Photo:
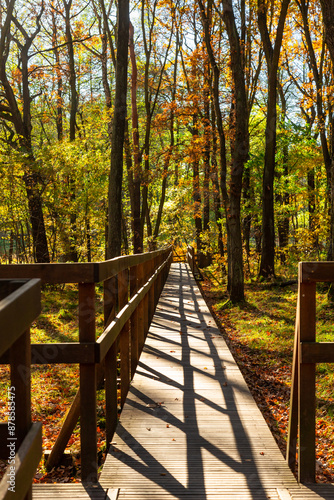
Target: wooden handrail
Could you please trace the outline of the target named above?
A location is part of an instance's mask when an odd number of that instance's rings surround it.
[[[34,279],[26,282],[18,281],[18,288],[0,301],[0,324],[3,329],[3,333],[0,337],[0,356],[9,349],[12,345],[30,325],[40,313],[40,280]],[[2,285],[7,284],[7,280],[3,280]],[[9,333],[5,334],[5,328]],[[1,287],[1,279],[0,284]]]
[[[81,428],[81,476],[83,482],[97,482],[97,460],[96,401],[96,390],[101,377],[97,375],[97,366],[105,380],[107,445],[111,441],[117,422],[117,350],[121,349],[121,400],[124,401],[142,349],[149,326],[163,286],[167,277],[172,257],[172,247],[153,252],[121,257],[98,263],[79,263],[4,265],[0,266],[0,278],[40,278],[43,283],[79,283],[79,342],[52,344],[36,344],[31,346],[31,362],[39,364],[80,363],[80,389],[48,460],[48,467],[55,466],[65,448],[79,415]],[[104,282],[104,295],[105,329],[96,341],[95,336],[95,283]],[[9,355],[7,350],[0,358],[0,363],[8,363]]]
[[[41,279],[42,283],[54,284],[67,283],[98,283],[111,278],[124,270],[144,263],[164,254],[167,249],[162,249],[157,251],[141,254],[129,255],[116,258],[101,262],[79,263],[23,264],[2,264],[0,270],[0,277],[6,279],[33,278],[37,278]]]
[[[334,262],[300,262],[298,272],[298,298],[296,312],[295,337],[293,359],[288,438],[286,458],[290,467],[294,471],[297,465],[296,456],[298,443],[298,480],[303,483],[310,482],[315,482],[316,464],[315,414],[316,408],[315,386],[316,364],[321,362],[334,363],[334,343],[322,343],[316,342],[316,282],[334,282]]]
[[[195,248],[189,245],[187,248],[187,261],[190,267],[193,274],[194,274],[195,270]]]
[[[7,470],[0,484],[0,500],[13,498],[19,500],[25,498],[26,500],[32,498],[32,480],[42,455],[42,433],[41,424],[31,422],[30,368],[31,361],[30,350],[30,326],[39,314],[41,306],[40,295],[40,280],[34,279],[26,282],[16,281],[0,280],[0,292],[2,299],[0,303],[0,353],[7,353],[11,369],[11,385],[8,389],[8,421],[0,424],[0,457],[8,462]]]

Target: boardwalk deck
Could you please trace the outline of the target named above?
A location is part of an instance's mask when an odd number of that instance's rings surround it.
[[[106,488],[119,488],[119,500],[187,499],[192,500],[257,499],[334,498],[332,487],[327,485],[319,497],[311,488],[299,486],[289,469],[231,354],[212,317],[186,264],[174,263],[158,305],[134,379],[109,453],[100,478],[101,485]]]
[[[176,499],[199,500],[289,500],[334,499],[334,485],[299,486],[289,469],[248,389],[246,384],[195,283],[188,266],[181,263],[174,263],[157,308],[136,373],[131,386],[112,445],[101,474],[98,492],[80,490],[81,497],[69,494],[69,498],[103,498],[103,492],[109,491],[115,498],[119,487],[118,500],[163,500]],[[53,497],[51,490],[43,497],[43,487],[36,485],[33,498],[63,498],[60,488]]]

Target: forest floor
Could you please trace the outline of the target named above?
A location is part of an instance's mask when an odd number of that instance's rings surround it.
[[[226,287],[219,276],[208,271],[203,271],[204,279],[199,285],[215,319],[233,354],[255,399],[265,418],[283,454],[285,454],[287,436],[295,314],[297,295],[297,285],[281,286],[280,282],[267,283],[251,282],[245,284],[246,302],[240,305],[230,305],[224,292]],[[79,371],[76,365],[32,365],[32,390],[33,420],[43,422],[43,447],[44,451],[52,448],[79,384]],[[71,286],[63,288],[44,289],[42,293],[43,310],[32,329],[32,343],[77,341],[77,290]],[[332,364],[317,365],[317,482],[330,482],[334,481],[334,394],[333,388],[334,380]],[[67,446],[68,461],[48,472],[42,460],[35,476],[34,482],[80,482],[80,433],[77,425]],[[317,294],[317,340],[332,341],[334,337],[334,310],[328,305],[326,290],[319,288]],[[98,395],[98,432],[99,460],[102,465],[106,450],[103,390]],[[6,402],[5,393],[9,383],[8,367],[2,366],[0,370],[0,403],[5,410]],[[97,330],[103,330],[102,300],[97,289]],[[0,465],[0,477],[4,472],[6,465],[4,461]]]

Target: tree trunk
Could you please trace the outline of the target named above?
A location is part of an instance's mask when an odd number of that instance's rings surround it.
[[[114,112],[112,135],[111,154],[108,197],[108,234],[107,255],[109,259],[121,255],[122,233],[122,190],[123,168],[123,150],[125,130],[126,114],[127,78],[128,56],[129,22],[129,0],[119,0],[118,5],[118,25],[116,73],[116,82]]]
[[[279,58],[282,42],[285,21],[290,0],[283,0],[281,6],[274,47],[272,47],[267,26],[267,8],[263,0],[258,0],[258,23],[267,63],[268,73],[268,90],[267,113],[265,137],[265,154],[262,189],[262,251],[259,275],[267,278],[275,275],[275,236],[274,213],[274,187],[275,165],[276,143],[276,131],[277,113],[276,109],[277,99],[277,77]]]
[[[332,64],[332,72],[334,76],[334,27],[333,23],[334,7],[332,0],[320,0],[322,10],[324,27],[325,27],[325,41],[329,51]],[[332,155],[327,176],[330,195],[330,227],[329,248],[327,258],[329,260],[334,260],[334,163],[333,150]],[[334,301],[334,288],[332,284],[331,300]],[[333,136],[332,141],[333,143]]]
[[[34,258],[35,262],[40,263],[50,262],[48,247],[46,236],[42,206],[42,203],[39,190],[40,190],[41,180],[39,175],[35,173],[25,173],[23,177],[27,194],[32,234],[34,245]]]
[[[141,207],[141,195],[140,191],[141,185],[141,169],[142,155],[140,151],[139,138],[139,127],[137,103],[137,69],[136,58],[134,48],[134,30],[132,25],[130,22],[129,46],[131,65],[132,69],[131,82],[131,98],[132,120],[133,159],[133,170],[132,177],[133,181],[132,196],[132,218],[133,240],[133,251],[135,254],[143,252],[143,233],[140,213]]]
[[[220,256],[224,256],[224,248],[221,218],[222,220],[222,210],[220,194],[219,187],[218,170],[217,159],[217,134],[216,123],[215,108],[212,104],[212,147],[211,170],[210,175],[211,179],[213,195],[214,206],[214,210],[216,223],[218,230],[218,249]]]
[[[65,29],[69,66],[70,99],[70,116],[69,139],[71,143],[76,140],[76,119],[78,108],[78,95],[76,85],[76,73],[74,53],[74,47],[71,26],[71,18],[70,13],[72,5],[72,0],[67,1],[63,0],[63,2],[65,13]],[[74,262],[78,262],[77,241],[77,215],[74,206],[76,195],[76,189],[75,180],[72,174],[69,174],[67,180],[69,188],[70,198],[71,202],[70,207],[70,212],[69,223],[70,227],[69,242],[70,245],[65,259]]]

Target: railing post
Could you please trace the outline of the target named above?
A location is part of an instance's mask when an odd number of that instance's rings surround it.
[[[299,355],[298,357],[299,361],[299,417],[299,455],[298,480],[303,483],[308,482],[315,482],[315,363],[302,363]],[[302,267],[299,263],[299,300],[300,308],[299,312],[300,324],[300,342],[315,342],[316,338],[315,328],[316,320],[316,283],[303,283],[303,277],[301,273]]]
[[[156,308],[158,303],[159,297],[159,278],[157,278],[154,283],[154,309]],[[154,257],[154,270],[156,271],[158,267],[159,263],[159,257]]]
[[[138,353],[138,309],[136,308],[130,319],[131,339],[131,381],[133,377],[138,363],[139,356]],[[134,296],[138,290],[138,274],[137,272],[138,266],[133,266],[135,267],[130,268],[129,272],[130,286],[130,299]]]
[[[105,387],[106,409],[106,438],[107,448],[110,444],[117,425],[118,412],[117,405],[117,340],[109,350],[105,357]],[[104,321],[105,327],[113,320],[116,314],[117,290],[117,279],[114,277],[104,281]]]
[[[130,351],[129,326],[129,322],[126,322],[120,334],[120,341],[119,343],[120,349],[121,369],[120,367],[121,375],[121,408],[124,405],[129,387],[130,383]],[[128,303],[128,284],[129,280],[128,273],[127,269],[118,273],[118,289],[119,311]]]
[[[145,340],[145,323],[144,304],[144,300],[141,301],[137,308],[138,312],[138,356],[140,357],[144,344]],[[137,266],[138,286],[139,290],[143,286],[145,274],[144,273],[144,266],[142,262]]]
[[[298,381],[299,371],[299,358],[300,354],[299,350],[300,338],[300,316],[299,293],[298,295],[295,327],[294,348],[293,352],[292,375],[290,398],[290,409],[288,429],[287,450],[286,455],[286,459],[291,470],[295,473],[298,435],[298,389],[299,385]]]
[[[30,329],[27,329],[20,337],[17,341],[13,343],[10,350],[11,372],[11,384],[13,389],[11,392],[15,398],[15,438],[17,438],[16,445],[16,454],[32,425],[31,416],[31,356]],[[32,500],[32,488],[30,487],[23,500]]]
[[[149,327],[149,296],[148,292],[143,299],[144,305],[144,343],[145,341]],[[149,275],[150,269],[150,261],[146,261],[143,266],[144,278],[144,284],[145,284]]]
[[[80,405],[81,445],[81,478],[83,483],[96,483],[98,466],[97,457],[97,427],[96,404],[96,371],[95,364],[80,364]],[[79,283],[79,342],[95,342],[95,283]]]
[[[149,325],[151,322],[154,314],[155,306],[155,301],[154,296],[155,298],[154,287],[154,282],[149,291],[148,300],[148,311]],[[149,269],[149,277],[152,277],[155,271],[155,265],[154,258],[152,258],[149,262],[148,271]]]

